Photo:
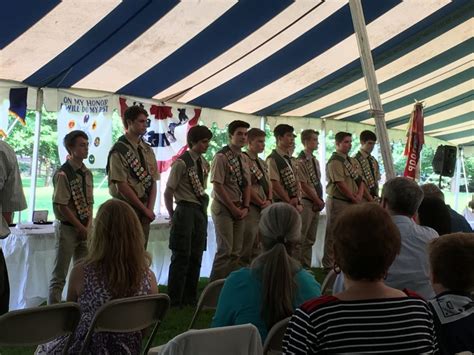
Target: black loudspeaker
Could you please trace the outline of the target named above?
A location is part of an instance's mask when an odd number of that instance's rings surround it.
[[[433,159],[432,164],[433,169],[435,173],[444,176],[453,177],[455,171],[457,148],[454,146],[442,145],[438,146]]]

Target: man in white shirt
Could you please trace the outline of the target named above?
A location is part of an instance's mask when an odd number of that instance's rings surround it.
[[[23,210],[27,207],[22,185],[17,159],[14,150],[5,142],[0,139],[0,213],[1,217],[0,232],[0,238],[4,239],[10,234],[9,225],[13,220],[13,212]],[[9,298],[10,294],[8,276],[3,252],[0,248],[0,315],[8,312],[9,304]]]
[[[388,271],[385,283],[390,286],[398,289],[402,289],[406,288],[416,292],[427,299],[434,297],[435,293],[430,282],[429,271],[429,264],[427,246],[430,241],[438,237],[438,233],[433,229],[428,227],[417,225],[413,219],[423,198],[423,192],[416,182],[410,179],[401,177],[397,177],[386,182],[383,188],[382,197],[382,205],[391,215],[400,232],[401,238],[401,248],[400,253],[396,258]]]

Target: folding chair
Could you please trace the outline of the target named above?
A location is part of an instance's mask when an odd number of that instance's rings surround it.
[[[45,343],[54,339],[62,335],[69,335],[68,339],[63,350],[63,354],[67,353],[73,337],[71,336],[74,332],[80,320],[80,309],[79,304],[72,302],[12,311],[7,313],[0,317],[0,345],[5,346],[30,346]]]
[[[277,354],[275,353],[282,354],[282,340],[291,317],[287,317],[273,325],[273,326],[268,333],[267,337],[264,344],[263,351],[263,355],[270,354]]]
[[[195,328],[178,335],[167,343],[161,346],[150,349],[148,355],[185,355],[189,354],[198,355],[216,354],[235,355],[262,355],[262,349],[261,339],[257,329],[253,324],[239,325],[196,330]]]
[[[328,274],[326,276],[322,284],[321,289],[321,295],[326,295],[328,291],[333,289],[332,288],[336,279],[337,275],[334,270],[330,270]]]
[[[160,324],[170,306],[170,300],[168,296],[164,294],[147,295],[131,297],[113,300],[103,305],[97,312],[92,321],[81,349],[81,354],[86,354],[94,332],[105,332],[124,333],[140,331],[154,324],[154,326],[142,354],[147,354]]]
[[[225,279],[220,279],[209,283],[205,288],[202,293],[200,297],[188,329],[192,329],[194,325],[201,310],[206,309],[216,309],[221,290],[224,284]]]

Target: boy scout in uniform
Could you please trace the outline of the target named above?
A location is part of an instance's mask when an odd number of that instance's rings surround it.
[[[319,162],[312,153],[318,148],[318,132],[309,128],[301,133],[301,140],[304,146],[304,150],[298,155],[298,164],[299,178],[302,190],[302,200],[303,210],[301,215],[302,223],[301,239],[299,260],[304,268],[311,268],[312,248],[316,238],[318,224],[319,214],[324,207],[324,203],[322,197],[322,186],[320,180],[321,175],[320,171]]]
[[[231,122],[228,127],[230,143],[216,154],[211,165],[211,181],[213,185],[213,201],[211,207],[211,211],[216,233],[217,249],[209,281],[226,278],[230,272],[240,268],[240,262],[245,224],[244,220],[249,212],[250,192],[250,177],[247,165],[242,157],[241,148],[245,146],[249,124],[243,121],[237,120]]]
[[[188,151],[184,153],[173,163],[164,194],[165,204],[171,218],[170,247],[172,254],[168,278],[168,293],[171,299],[171,306],[195,305],[203,251],[205,250],[207,233],[207,210],[209,198],[205,192],[209,170],[209,165],[202,155],[207,151],[212,134],[206,126],[194,126],[187,132]],[[173,211],[173,195],[177,206]]]
[[[327,199],[326,203],[327,223],[325,239],[324,252],[322,263],[325,269],[329,269],[333,268],[334,259],[333,256],[333,243],[332,230],[335,221],[344,209],[353,204],[361,203],[364,191],[365,191],[362,179],[359,172],[357,162],[348,156],[350,150],[352,145],[352,134],[345,132],[339,132],[335,135],[336,149],[327,163],[326,172],[327,170]]]
[[[143,141],[142,136],[146,133],[148,112],[141,107],[137,106],[132,106],[127,108],[122,119],[125,130],[125,134],[119,138],[109,153],[107,167],[109,191],[112,196],[128,202],[135,211],[141,223],[145,239],[145,249],[147,245],[150,228],[150,223],[155,219],[155,215],[153,211],[157,192],[156,182],[159,178],[156,159],[155,155],[151,147]]]
[[[291,150],[294,149],[294,141],[295,135],[293,134],[294,130],[292,126],[285,124],[280,124],[275,127],[274,131],[277,147],[272,152],[266,160],[269,168],[269,175],[272,183],[273,191],[273,201],[278,203],[282,201],[291,204],[301,213],[302,207],[300,200],[301,194],[301,190],[298,177],[297,166],[296,160],[291,157]]]
[[[13,223],[13,215],[15,211],[20,211],[27,208],[26,200],[24,194],[17,157],[14,151],[7,142],[0,140],[0,239],[6,238],[10,233],[9,224]],[[9,310],[10,290],[7,268],[2,249],[0,245],[0,315],[6,314]]]
[[[367,201],[379,200],[378,183],[380,179],[380,174],[379,165],[376,159],[371,154],[374,148],[377,139],[375,134],[371,131],[366,130],[360,133],[360,141],[361,145],[360,149],[354,157],[359,165],[359,169],[363,180],[366,186],[367,193],[363,193]]]
[[[54,190],[53,195],[53,209],[55,216],[59,223],[56,227],[56,256],[49,288],[48,305],[60,302],[67,274],[72,257],[74,263],[87,255],[87,246],[86,241],[89,227],[92,220],[93,192],[93,179],[90,170],[86,168],[82,161],[88,157],[88,136],[82,131],[76,130],[67,134],[63,140],[70,157],[58,170],[53,177]]]
[[[248,131],[247,139],[248,143],[247,151],[243,153],[250,171],[251,181],[250,204],[249,212],[245,220],[245,225],[244,238],[241,256],[241,266],[249,266],[254,257],[258,255],[260,250],[257,238],[258,227],[261,211],[272,203],[272,187],[268,172],[267,163],[257,156],[265,150],[265,132],[257,128],[253,128]]]

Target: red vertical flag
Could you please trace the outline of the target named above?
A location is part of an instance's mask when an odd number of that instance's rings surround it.
[[[407,158],[406,167],[405,166],[404,176],[410,178],[415,179],[416,175],[416,170],[423,144],[424,144],[424,124],[423,107],[422,103],[416,103],[412,112],[409,123],[407,135],[407,143],[405,147],[404,154]]]

